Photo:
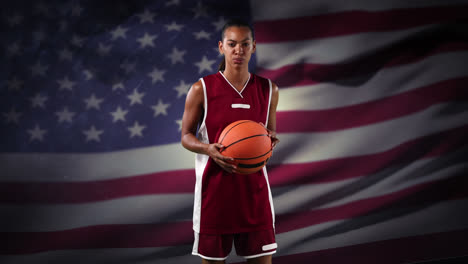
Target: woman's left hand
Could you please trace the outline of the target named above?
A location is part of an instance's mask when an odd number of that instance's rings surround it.
[[[267,128],[264,124],[260,122],[260,124],[266,128],[268,132],[268,136],[271,138],[272,146],[272,151],[280,141],[277,137],[276,131],[271,130]]]

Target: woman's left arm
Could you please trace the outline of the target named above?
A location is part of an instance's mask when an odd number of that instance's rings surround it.
[[[277,85],[273,83],[272,84],[272,92],[270,105],[268,123],[266,127],[267,127],[270,136],[272,141],[272,148],[276,148],[275,147],[279,142],[279,140],[276,135],[276,111],[279,99],[279,89]]]

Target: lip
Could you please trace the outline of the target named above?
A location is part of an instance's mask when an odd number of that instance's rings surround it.
[[[233,61],[234,63],[239,64],[243,63],[244,61],[244,59],[242,58],[234,58]]]

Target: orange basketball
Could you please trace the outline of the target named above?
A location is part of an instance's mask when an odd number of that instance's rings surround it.
[[[220,136],[218,142],[225,147],[220,151],[222,155],[234,158],[236,164],[240,173],[245,174],[253,173],[263,168],[272,154],[271,140],[265,127],[258,123],[250,120],[238,120],[225,127]]]

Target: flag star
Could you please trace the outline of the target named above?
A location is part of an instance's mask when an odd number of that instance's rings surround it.
[[[139,125],[138,121],[135,121],[133,126],[127,128],[130,132],[130,138],[132,138],[136,136],[143,137],[142,132],[142,131],[147,127],[143,125]]]
[[[227,21],[223,18],[225,17],[220,17],[218,20],[218,21],[211,23],[215,26],[216,30],[217,31],[221,31],[222,27],[223,28]]]
[[[18,42],[15,42],[13,43],[7,47],[7,52],[6,50],[7,56],[11,57],[16,55],[20,55],[21,54],[20,49],[21,48]]]
[[[125,87],[122,81],[119,81],[115,82],[112,86],[112,91],[114,91],[120,89],[125,90]]]
[[[85,76],[85,80],[92,80],[90,79],[94,78],[94,74],[91,70],[87,69],[85,69],[84,71],[83,69],[83,73]]]
[[[74,4],[71,10],[71,15],[74,16],[80,16],[84,8],[81,7],[79,3],[75,4]]]
[[[55,112],[55,113],[58,117],[58,121],[59,123],[63,122],[67,122],[72,123],[72,119],[75,114],[75,112],[70,112],[66,106],[62,111]]]
[[[24,82],[21,80],[17,79],[16,75],[13,79],[7,81],[8,90],[12,90],[19,91],[21,88]]]
[[[85,41],[85,38],[81,37],[77,36],[79,35],[74,34],[72,37],[71,42],[71,44],[75,46],[80,47],[82,46],[84,41]]]
[[[168,103],[162,103],[164,102],[160,99],[159,99],[157,104],[152,106],[151,108],[154,110],[154,117],[156,117],[160,115],[161,114],[166,116],[167,114],[167,108],[171,105]]]
[[[153,42],[156,37],[157,39],[157,35],[151,35],[145,32],[144,36],[142,37],[137,39],[138,42],[140,42],[140,48],[146,48],[144,47],[149,46],[154,47],[155,46]]]
[[[178,91],[177,98],[179,98],[184,95],[188,94],[189,88],[190,90],[190,85],[185,83],[186,82],[182,80],[178,86],[174,87],[174,90]]]
[[[6,113],[5,111],[3,114],[6,120],[6,123],[10,123],[10,122],[18,124],[19,123],[19,119],[22,114],[21,112],[16,112],[16,110],[12,107],[10,111]]]
[[[136,63],[131,63],[127,61],[126,61],[121,64],[120,63],[120,68],[124,69],[125,73],[128,74],[132,72],[135,72]]]
[[[31,67],[32,76],[45,76],[46,74],[47,69],[48,71],[48,67],[47,65],[43,65],[39,62],[36,63],[36,64]]]
[[[45,101],[47,101],[49,97],[43,96],[38,93],[35,97],[29,98],[31,102],[31,106],[34,108],[37,107],[41,108],[45,108]]]
[[[125,122],[126,121],[125,116],[128,112],[127,110],[122,110],[120,106],[116,109],[116,111],[110,113],[113,117],[113,121],[114,123],[120,120]]]
[[[57,80],[57,84],[58,82],[60,86],[59,89],[60,90],[69,90],[71,91],[76,83],[77,82],[70,81],[67,75],[64,79],[60,80]]]
[[[73,55],[71,51],[69,49],[65,48],[63,50],[59,51],[59,58],[62,62],[62,60],[72,61],[73,57]]]
[[[178,131],[181,131],[182,125],[182,119],[178,119],[180,120],[175,120],[176,124],[178,124]]]
[[[185,50],[180,51],[175,47],[174,47],[171,54],[167,55],[171,60],[171,62],[173,65],[177,63],[178,62],[183,63],[185,62],[183,58],[186,52]]]
[[[154,23],[154,19],[153,19],[156,14],[152,12],[151,12],[147,9],[145,9],[143,13],[137,15],[140,19],[140,23],[142,24],[146,22],[153,23]]]
[[[178,5],[180,4],[180,0],[171,0],[169,1],[168,1],[164,4],[167,6]]]
[[[97,130],[94,125],[92,126],[91,126],[89,130],[83,130],[84,135],[85,133],[86,138],[86,142],[93,140],[99,142],[100,142],[100,137],[103,132],[103,130]]]
[[[180,32],[184,26],[185,25],[178,24],[174,21],[170,24],[165,25],[166,29],[168,32],[172,31],[176,31]]]
[[[204,39],[205,39],[209,40],[211,35],[211,34],[203,30],[198,32],[193,33],[193,34],[197,40]]]
[[[195,63],[195,64],[199,69],[199,74],[206,70],[206,71],[211,72],[213,71],[212,66],[213,63],[215,63],[215,60],[208,60],[206,56],[203,56],[202,60],[199,62]]]
[[[203,3],[199,2],[198,2],[196,7],[192,8],[191,10],[195,13],[194,18],[203,17],[208,17],[208,11],[206,7],[201,4]]]
[[[145,93],[140,93],[136,90],[138,89],[134,89],[133,93],[132,94],[127,96],[127,99],[128,97],[130,101],[130,105],[137,104],[142,104],[142,98],[144,97]]]
[[[13,27],[17,25],[21,24],[24,18],[23,16],[17,13],[18,14],[15,14],[11,16],[7,17],[7,21],[10,26]]]
[[[104,45],[103,43],[99,43],[98,46],[98,48],[97,53],[101,56],[105,56],[109,55],[109,53],[112,47],[112,45]]]
[[[160,70],[156,68],[154,68],[153,71],[148,74],[148,76],[152,78],[152,82],[153,84],[157,82],[158,81],[164,82],[164,75],[166,71],[164,70]]]
[[[117,28],[110,32],[112,36],[112,40],[117,40],[115,39],[121,38],[125,39],[127,38],[126,33],[128,30],[128,28],[121,27],[120,24]]]
[[[100,105],[104,99],[96,98],[94,94],[92,94],[90,98],[84,99],[84,100],[86,104],[86,109],[89,109],[94,108],[98,110],[100,110]]]
[[[30,141],[37,140],[39,141],[43,141],[44,136],[47,132],[46,130],[42,129],[40,129],[39,125],[35,124],[37,125],[32,129],[27,130],[27,131],[30,135]]]

